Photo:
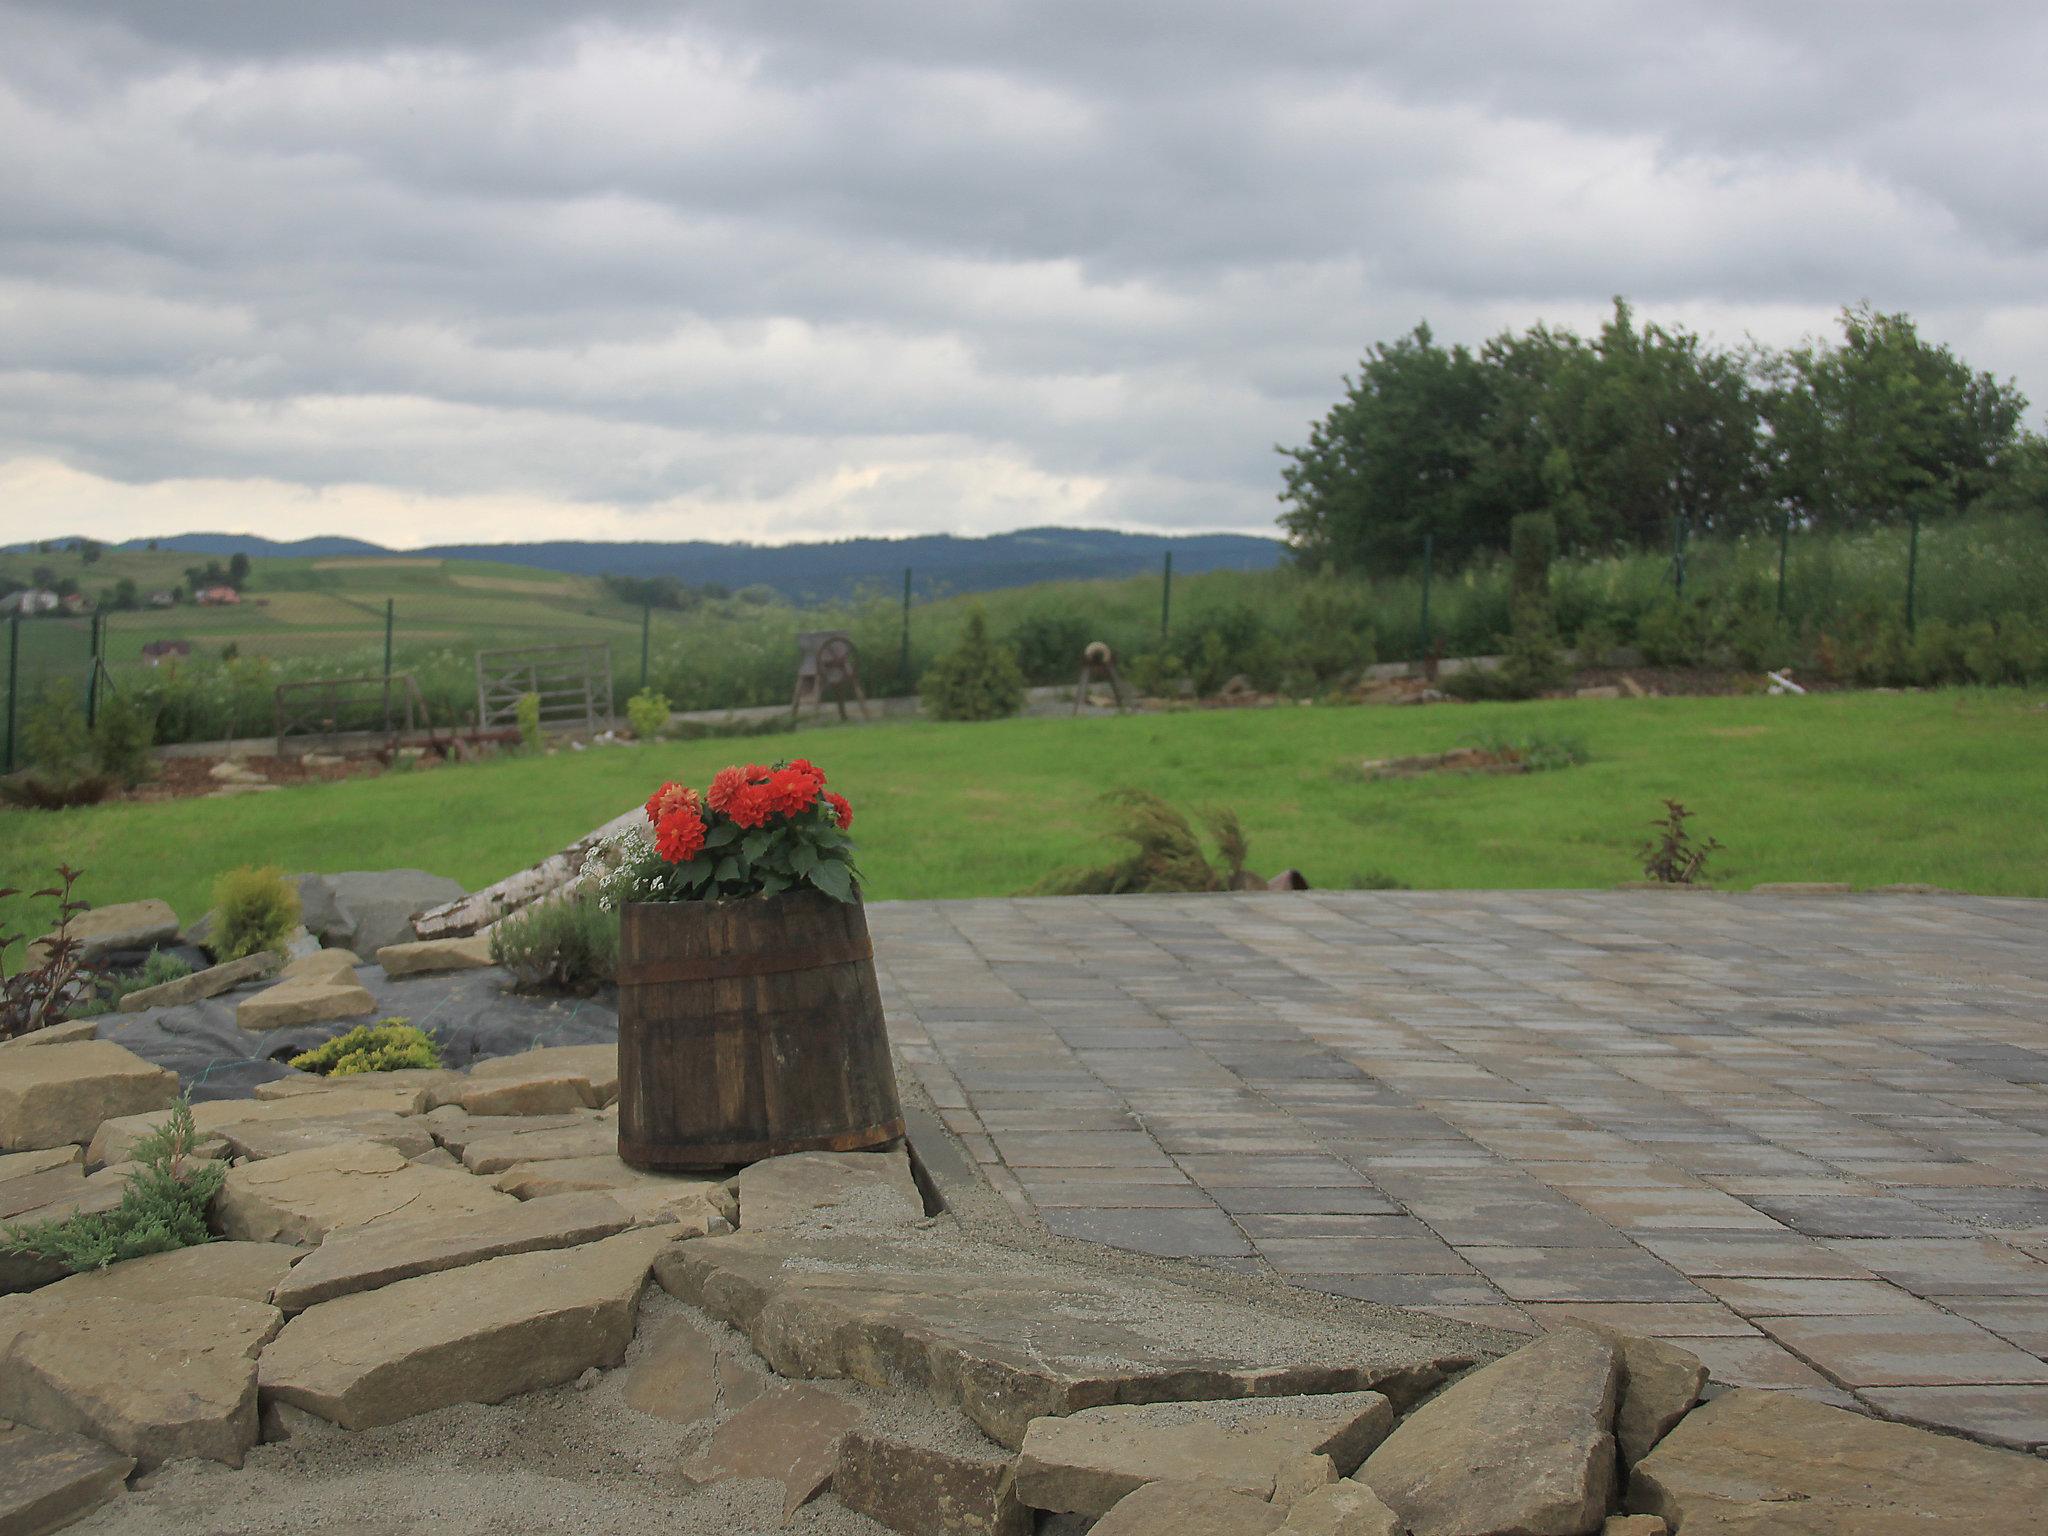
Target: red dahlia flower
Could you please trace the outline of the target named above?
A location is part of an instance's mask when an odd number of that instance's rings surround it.
[[[808,810],[816,803],[823,781],[823,775],[806,762],[800,760],[773,773],[765,787],[773,810],[787,816],[795,816]]]
[[[831,791],[824,791],[821,796],[831,809],[838,828],[843,831],[850,828],[853,815],[851,806],[843,796]]]
[[[666,813],[656,826],[655,847],[660,856],[670,863],[690,862],[702,847],[707,831],[705,823],[694,806],[680,806]]]
[[[696,790],[691,787],[671,781],[663,784],[647,802],[646,811],[650,823],[658,827],[665,816],[674,811],[686,809],[696,813],[701,806]]]
[[[734,797],[747,786],[747,771],[737,766],[728,766],[717,773],[711,781],[707,796],[708,803],[714,811],[724,812],[729,810]]]

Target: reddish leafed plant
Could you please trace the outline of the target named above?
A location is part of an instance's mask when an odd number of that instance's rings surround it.
[[[73,886],[83,872],[61,864],[56,871],[60,884],[29,893],[31,899],[55,899],[58,904],[58,924],[33,956],[25,952],[22,969],[6,974],[6,951],[16,943],[27,943],[27,935],[0,930],[0,1039],[18,1037],[62,1021],[72,1009],[84,1004],[95,992],[100,971],[83,959],[84,944],[69,931],[73,919],[89,909],[89,904],[72,896]],[[0,900],[23,894],[16,888],[0,888]]]

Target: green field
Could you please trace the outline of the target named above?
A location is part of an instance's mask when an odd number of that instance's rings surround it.
[[[1925,693],[1560,702],[1424,708],[1322,707],[1084,719],[1022,719],[983,725],[895,724],[778,737],[761,749],[816,758],[853,802],[871,899],[1007,895],[1095,850],[1095,795],[1115,785],[1144,785],[1183,805],[1229,804],[1243,817],[1257,870],[1297,866],[1320,888],[1382,874],[1418,888],[1607,887],[1640,874],[1633,856],[1664,796],[1681,798],[1726,849],[1710,866],[1720,885],[1739,889],[1761,881],[1925,882],[1980,893],[2048,897],[2048,701],[2039,691],[1959,689]],[[540,858],[638,801],[667,776],[701,784],[751,744],[708,740],[511,759],[229,799],[114,805],[60,813],[0,812],[0,884],[37,883],[59,858],[87,870],[80,891],[95,904],[159,895],[189,920],[204,910],[215,873],[247,861],[315,871],[420,866],[477,887]],[[1353,769],[1360,759],[1449,749],[1486,734],[1577,739],[1591,755],[1585,765],[1526,776],[1364,782]]]

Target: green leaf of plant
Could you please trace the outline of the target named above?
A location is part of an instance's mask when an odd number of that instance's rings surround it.
[[[809,842],[797,841],[792,843],[788,851],[788,864],[792,873],[799,877],[809,877],[818,865],[819,859],[817,851]]]
[[[813,886],[833,899],[842,902],[851,902],[853,898],[853,886],[851,872],[847,865],[837,860],[822,860],[810,871],[809,880]]]
[[[742,855],[750,863],[759,862],[775,840],[775,833],[763,827],[746,835],[742,843]]]
[[[741,836],[742,830],[737,824],[729,821],[723,821],[712,825],[706,835],[703,846],[706,850],[721,848],[726,846]]]

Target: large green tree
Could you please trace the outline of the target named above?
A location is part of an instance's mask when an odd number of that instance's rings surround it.
[[[1867,304],[1841,311],[1841,345],[1812,342],[1768,362],[1772,386],[1764,407],[1771,430],[1776,489],[1793,514],[1812,526],[1845,528],[1962,510],[2003,490],[2031,453],[2020,425],[2027,403],[2014,384],[1971,369],[1947,348],[1923,341],[1909,315],[1880,313]]]
[[[1481,456],[1494,393],[1489,371],[1468,349],[1438,346],[1426,323],[1392,344],[1374,344],[1355,377],[1347,377],[1345,395],[1312,429],[1306,447],[1278,449],[1285,457],[1283,501],[1291,504],[1280,520],[1300,555],[1310,563],[1340,568],[1408,561],[1421,549],[1425,532],[1435,532],[1440,546],[1452,552],[1483,548],[1487,537],[1471,518],[1471,479]]]

